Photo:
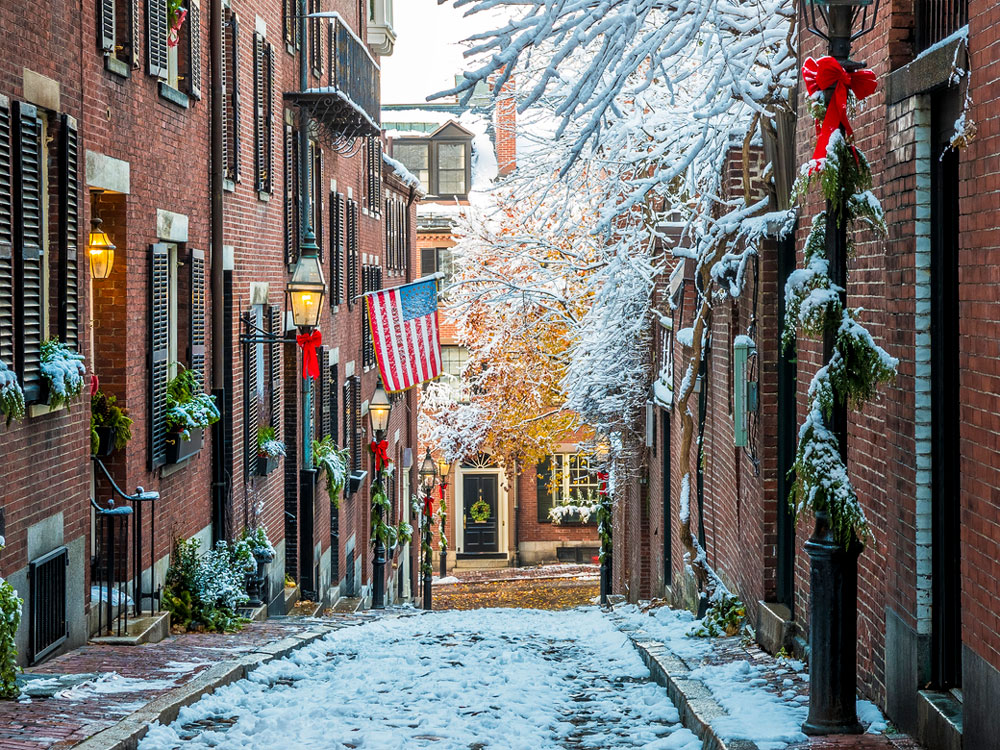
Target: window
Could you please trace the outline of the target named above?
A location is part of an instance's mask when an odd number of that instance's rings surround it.
[[[377,364],[369,317],[366,310],[363,310],[362,318],[363,336],[363,343],[362,352],[364,369],[369,369]],[[375,265],[364,265],[362,271],[363,293],[378,291],[382,288],[382,267]]]
[[[559,453],[551,455],[537,466],[538,523],[551,522],[548,510],[565,502],[579,504],[597,496],[600,486],[596,470],[590,465],[591,455],[579,453]]]
[[[199,0],[191,0],[186,4],[187,14],[180,28],[175,32],[171,31],[167,0],[147,0],[146,8],[147,30],[147,56],[148,72],[172,89],[183,91],[194,98],[200,98],[202,81],[202,62],[201,13]],[[176,102],[175,95],[167,97]]]
[[[362,453],[362,435],[360,408],[361,406],[360,379],[357,375],[346,379],[343,391],[343,447],[350,448],[350,455],[349,468],[352,473],[361,471],[363,458]]]
[[[273,192],[273,121],[274,79],[274,47],[263,36],[255,32],[254,37],[254,123],[255,145],[255,185],[258,193],[269,195]]]
[[[467,193],[465,177],[466,173],[466,151],[467,145],[463,143],[442,143],[436,144],[437,156],[437,185],[435,193],[445,195],[463,195]]]
[[[298,0],[282,0],[283,16],[283,35],[287,50],[290,54],[294,54],[295,50],[299,49],[300,44],[299,37],[299,25],[300,21],[298,11]]]
[[[322,262],[324,255],[323,230],[323,206],[322,202],[323,188],[323,157],[322,150],[315,141],[310,140],[309,146],[311,170],[310,175],[311,187],[309,196],[311,203],[310,219],[312,228],[319,251],[319,257]]]
[[[223,55],[223,122],[224,178],[235,183],[240,181],[239,96],[239,26],[238,17],[231,10],[227,10],[224,28]]]
[[[104,54],[109,68],[122,75],[127,75],[128,70],[138,68],[140,63],[138,16],[138,4],[133,0],[100,0],[98,8],[97,28],[98,34],[98,48]]]
[[[442,287],[450,283],[455,275],[456,267],[455,257],[452,248],[421,248],[421,275],[426,276],[439,272],[444,275]]]
[[[398,195],[391,193],[385,199],[384,221],[385,225],[385,250],[386,266],[390,272],[405,273],[408,269],[408,261],[409,247],[407,225],[408,220],[407,203]]]
[[[468,351],[465,347],[459,346],[450,346],[446,345],[441,347],[442,363],[442,370],[445,375],[456,380],[460,379],[468,359]]]
[[[52,336],[78,349],[79,331],[78,249],[79,237],[79,146],[76,122],[72,117],[39,111],[34,105],[11,101],[0,95],[0,359],[17,374],[28,403],[41,403],[46,397],[41,369],[41,344]]]
[[[419,180],[421,191],[426,194],[430,194],[429,143],[394,143],[392,149],[394,158],[402,163]]]

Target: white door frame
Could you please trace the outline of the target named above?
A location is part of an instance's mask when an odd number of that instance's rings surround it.
[[[498,553],[508,553],[508,529],[509,509],[508,492],[504,484],[505,473],[502,468],[466,468],[459,466],[456,471],[456,485],[450,510],[455,521],[454,525],[455,531],[454,550],[459,553],[464,552],[464,526],[458,523],[459,516],[464,514],[458,512],[464,507],[464,479],[466,475],[495,475],[497,479],[498,539]]]

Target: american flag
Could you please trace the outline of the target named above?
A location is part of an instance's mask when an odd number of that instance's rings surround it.
[[[408,284],[366,294],[367,308],[377,361],[386,392],[398,392],[438,377],[442,368],[437,310],[437,284],[434,277]]]

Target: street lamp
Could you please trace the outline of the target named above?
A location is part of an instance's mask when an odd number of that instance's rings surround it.
[[[377,530],[384,522],[382,505],[374,502],[374,498],[380,493],[384,493],[383,480],[383,473],[388,462],[386,434],[391,410],[391,403],[380,379],[369,403],[369,414],[373,438],[371,445],[374,463],[374,480],[371,485],[372,499],[372,512],[377,514],[379,523],[373,525]],[[376,532],[374,548],[373,577],[373,609],[384,609],[386,548],[381,536]]]
[[[105,279],[109,278],[113,266],[116,247],[112,242],[102,227],[103,220],[96,216],[92,221],[87,245],[87,249],[90,260],[91,275],[93,279]]]
[[[861,544],[854,538],[847,549],[833,537],[828,511],[816,512],[814,532],[804,546],[810,558],[810,594],[809,615],[810,673],[809,714],[801,728],[808,735],[861,733],[863,729],[858,720],[856,710],[857,624],[857,570]],[[803,5],[804,24],[810,32],[827,41],[829,54],[848,74],[864,66],[850,59],[851,42],[874,29],[879,0],[807,0]],[[837,207],[827,200],[826,254],[833,288],[840,290],[841,303],[846,310],[847,226],[838,216]],[[846,461],[847,433],[847,401],[833,405],[829,427],[838,438],[842,460]],[[836,330],[827,330],[824,335],[823,362],[828,365],[835,347]],[[837,84],[825,90],[825,103],[830,107]]]
[[[438,472],[428,447],[419,471],[420,479],[425,501],[423,515],[421,522],[423,541],[422,545],[424,556],[422,567],[423,571],[423,608],[430,611],[432,607],[431,591],[432,581],[431,517],[433,512],[433,503],[432,494]]]
[[[322,304],[326,291],[326,286],[319,257],[319,250],[312,228],[307,228],[291,278],[286,287],[285,292],[288,306],[291,311],[294,325],[303,332],[308,332],[318,327],[322,310]]]
[[[437,466],[440,478],[439,490],[440,494],[440,500],[442,511],[446,511],[446,499],[445,494],[448,487],[448,478],[451,468],[451,463],[442,457],[437,460]],[[443,579],[447,574],[447,546],[444,542],[443,535],[440,550],[440,575]]]

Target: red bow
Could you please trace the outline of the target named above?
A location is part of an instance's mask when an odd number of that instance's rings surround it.
[[[308,334],[299,334],[296,338],[298,345],[303,349],[303,365],[302,374],[303,378],[319,378],[320,373],[316,349],[322,344],[321,330],[317,329]]]
[[[425,514],[429,519],[433,514],[433,497],[428,493],[425,497]]]
[[[440,497],[443,502],[445,496],[445,492],[449,483],[443,482],[439,484]]]
[[[852,137],[853,131],[847,116],[848,91],[852,91],[857,99],[861,100],[872,94],[877,89],[877,80],[873,71],[868,69],[847,73],[835,58],[828,56],[817,60],[808,57],[801,68],[808,95],[836,86],[828,104],[822,126],[817,125],[818,137],[813,160],[825,159],[828,141],[833,133],[842,125],[848,140]]]
[[[376,472],[381,472],[383,466],[388,465],[389,461],[387,450],[388,444],[386,440],[380,441],[371,441],[370,448],[375,457],[376,468]]]
[[[597,473],[599,485],[598,493],[603,496],[606,496],[608,491],[608,480],[609,476],[608,472],[601,471]]]

